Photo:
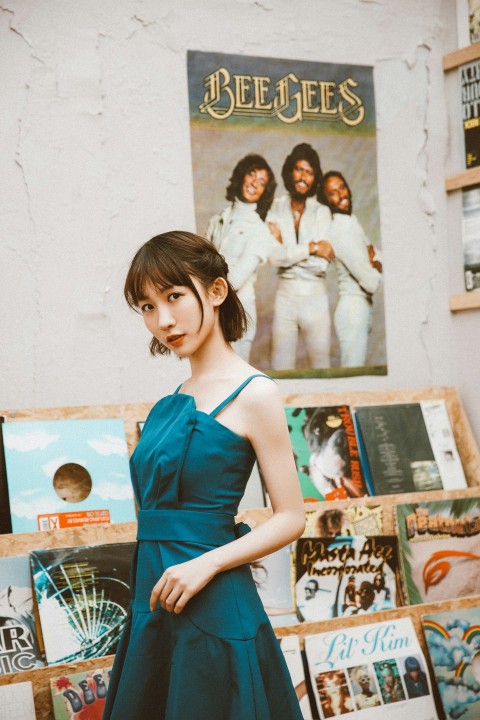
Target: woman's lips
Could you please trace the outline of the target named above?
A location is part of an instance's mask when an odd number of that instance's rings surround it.
[[[176,346],[182,343],[184,339],[185,335],[181,334],[183,335],[172,335],[167,337],[166,339],[167,343],[173,346]]]

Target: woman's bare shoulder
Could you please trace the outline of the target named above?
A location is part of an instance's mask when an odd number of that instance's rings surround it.
[[[271,402],[276,407],[283,404],[277,383],[271,378],[259,372],[251,379],[243,390],[242,395],[246,407],[256,409],[263,408]]]

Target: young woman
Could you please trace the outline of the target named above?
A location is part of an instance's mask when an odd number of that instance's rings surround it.
[[[235,353],[229,343],[240,338],[246,327],[245,312],[229,282],[226,262],[209,241],[187,232],[172,232],[154,237],[137,251],[128,273],[125,288],[126,301],[141,313],[151,337],[151,353],[173,353],[190,361],[191,375],[176,391],[160,400],[151,410],[131,462],[132,480],[139,508],[137,546],[132,569],[132,608],[116,656],[103,720],[301,720],[302,716],[283,656],[255,588],[249,564],[298,538],[304,529],[305,517],[282,401],[274,381],[258,373]],[[244,524],[235,525],[234,518],[256,456],[260,464],[273,507],[273,517],[252,531]]]
[[[226,190],[226,197],[231,203],[220,213],[211,218],[206,231],[206,238],[211,241],[227,261],[229,268],[229,281],[236,291],[249,319],[247,331],[234,345],[235,350],[244,360],[249,361],[251,348],[256,332],[257,319],[255,285],[258,268],[265,262],[277,243],[264,221],[273,200],[276,184],[273,172],[264,158],[256,154],[249,154],[241,159],[235,167]]]

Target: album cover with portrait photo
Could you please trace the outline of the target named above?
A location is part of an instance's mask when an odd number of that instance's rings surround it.
[[[412,622],[408,617],[354,627],[344,627],[338,630],[309,635],[305,639],[305,651],[319,716],[322,720],[343,715],[356,720],[404,720],[407,716],[420,720],[438,720],[427,666]]]
[[[402,604],[401,599],[399,572],[398,545],[396,536],[345,536],[318,538],[301,538],[295,543],[294,564],[295,598],[298,617],[301,621],[314,622],[339,617],[347,617],[368,614],[397,607]]]

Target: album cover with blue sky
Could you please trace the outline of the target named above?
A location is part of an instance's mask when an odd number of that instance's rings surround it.
[[[3,429],[8,486],[13,533],[76,526],[89,523],[131,521],[136,518],[130,477],[126,439],[123,421],[118,419],[88,419],[5,423]]]

